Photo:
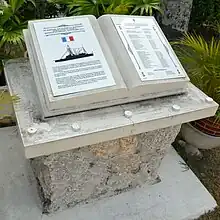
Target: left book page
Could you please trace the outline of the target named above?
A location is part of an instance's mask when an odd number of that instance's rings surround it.
[[[37,44],[40,50],[42,58],[53,96],[55,97],[85,91],[103,88],[116,85],[115,81],[99,43],[92,28],[88,18],[80,18],[74,19],[58,20],[48,20],[44,22],[30,22],[33,26],[34,34],[37,40],[34,44]]]

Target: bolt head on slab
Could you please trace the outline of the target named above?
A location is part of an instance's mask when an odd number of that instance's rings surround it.
[[[75,130],[75,132],[80,130],[81,129],[79,124],[77,123],[73,123],[71,126],[73,130],[74,132]]]
[[[28,134],[35,134],[37,132],[37,128],[33,127],[29,127],[27,130]]]
[[[172,110],[177,111],[181,110],[180,109],[180,106],[175,104],[175,105],[172,106]]]
[[[207,103],[212,103],[213,101],[214,100],[210,97],[206,97],[205,100]]]
[[[124,111],[124,116],[127,118],[131,118],[133,114],[131,111]]]

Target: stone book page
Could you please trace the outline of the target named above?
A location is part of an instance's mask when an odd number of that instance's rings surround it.
[[[74,18],[72,19],[50,20],[42,22],[33,22],[35,32],[44,62],[46,73],[48,77],[53,95],[54,97],[59,96],[107,87],[115,85],[115,81],[98,41],[88,18]]]
[[[170,79],[182,77],[186,77],[179,69],[174,57],[170,54],[166,44],[162,40],[163,36],[160,32],[153,19],[135,18],[131,16],[130,18],[124,18],[122,21],[121,17],[112,17],[112,20],[119,35],[134,65],[140,77],[141,81]]]

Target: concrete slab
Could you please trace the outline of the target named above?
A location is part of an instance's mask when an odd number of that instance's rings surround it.
[[[25,158],[22,144],[20,139],[18,136],[17,127],[11,127],[7,128],[1,128],[0,131],[0,220],[26,220],[30,219],[37,220],[41,220],[40,200],[38,198],[36,183],[29,165],[27,160]]]
[[[25,159],[22,145],[19,137],[17,137],[17,132],[15,127],[0,129],[0,140],[1,144],[0,149],[0,216],[0,220],[59,220],[61,219],[70,220],[140,220],[144,219],[151,220],[190,220],[198,217],[202,214],[216,207],[216,202],[197,178],[191,170],[184,171],[184,167],[180,163],[182,160],[172,148],[165,158],[159,170],[161,182],[152,186],[146,186],[106,199],[104,199],[94,203],[76,207],[56,214],[51,216],[42,215],[39,206],[39,201],[36,192],[36,183],[34,179],[28,163]]]
[[[207,117],[213,116],[218,108],[218,104],[213,101],[210,101],[206,95],[190,83],[186,94],[179,95],[131,103],[77,113],[53,117],[42,121],[36,89],[28,60],[23,59],[9,60],[5,65],[5,71],[8,82],[9,89],[11,94],[16,94],[20,97],[20,101],[14,107],[17,120],[25,152],[26,158],[32,158],[36,157],[64,151],[85,146],[128,136],[138,134],[172,126]],[[126,116],[126,113],[131,113],[131,115]]]

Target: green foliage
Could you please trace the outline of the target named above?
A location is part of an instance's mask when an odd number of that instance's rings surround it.
[[[25,0],[10,0],[7,2],[3,2],[5,3],[0,5],[0,58],[1,60],[14,57],[19,53],[24,50],[24,46],[22,30],[25,28],[27,24],[25,20],[21,16],[19,11],[24,4],[25,4]],[[0,64],[0,73],[2,70],[2,61]]]
[[[103,14],[129,14],[132,8],[133,8],[132,1],[130,0],[113,0],[104,2],[106,4],[102,4],[103,6]]]
[[[97,17],[98,17],[104,14],[126,14],[147,15],[151,15],[156,11],[160,11],[161,13],[160,4],[160,0],[48,0],[51,2],[57,4],[66,5],[68,10],[66,15],[80,15],[91,14]]]
[[[160,0],[138,0],[140,1],[136,1],[136,5],[133,11],[132,10],[132,14],[138,13],[140,15],[148,15],[152,16],[153,14],[153,10],[156,11],[158,11],[162,13],[162,11],[160,7]]]
[[[102,0],[76,0],[78,1],[67,0],[68,1],[67,6],[69,10],[69,14],[74,15],[79,15],[92,14],[96,16],[96,17],[100,16],[103,12],[104,3],[102,3]],[[64,0],[64,5],[66,1],[66,0]],[[62,4],[62,0],[61,0],[61,4]]]
[[[6,58],[10,58],[15,56],[16,52],[20,50],[18,49],[24,50],[23,41],[22,29],[26,27],[26,26],[25,22],[23,22],[19,14],[19,10],[24,3],[25,3],[24,0],[9,0],[9,2],[5,2],[0,5],[0,59],[2,60]],[[0,72],[2,72],[3,66],[2,68],[2,63],[0,60]]]
[[[0,90],[0,111],[3,110],[5,110],[3,109],[8,107],[6,106],[12,103],[16,104],[17,103],[18,103],[20,99],[19,97],[15,95],[11,96],[6,90]],[[6,117],[9,115],[1,115],[0,113],[0,118]]]
[[[26,27],[26,23],[22,20],[19,14],[19,11],[20,7],[24,4],[24,0],[10,0],[8,4],[7,3],[1,6],[0,9],[0,48],[5,50],[6,54],[8,54],[12,51],[7,51],[10,49],[10,45],[17,45],[21,48],[23,48],[23,40],[22,29]]]
[[[13,57],[18,56],[23,54],[24,48],[24,42],[23,35],[22,31],[27,27],[27,21],[33,19],[38,18],[53,17],[58,16],[59,11],[57,7],[53,3],[49,3],[45,0],[8,0],[8,2],[5,1],[5,3],[0,5],[0,57],[4,53],[6,57]]]
[[[64,13],[66,9],[65,7],[60,7],[60,6],[46,0],[32,0],[36,2],[35,3],[36,7],[33,8],[28,10],[24,10],[24,12],[25,16],[26,16],[28,12],[32,13],[32,17],[34,14],[34,18],[39,19],[50,18],[57,17]]]
[[[216,21],[219,21],[220,19],[220,0],[193,0],[193,6],[191,14],[191,21],[190,21],[192,28],[195,28],[203,26],[214,26],[216,25]]]
[[[186,34],[183,39],[178,42],[173,42],[174,48],[180,60],[186,69],[192,83],[194,84],[209,96],[213,98],[220,105],[220,41],[214,38],[210,41],[207,42],[204,38],[198,35],[194,35]],[[220,108],[216,114],[219,121],[220,119]]]

